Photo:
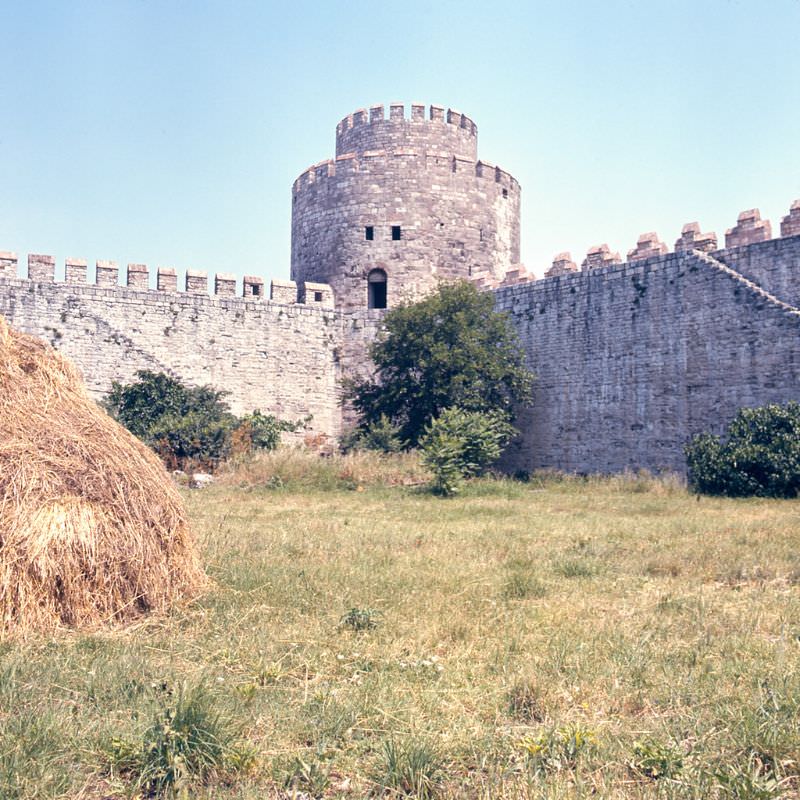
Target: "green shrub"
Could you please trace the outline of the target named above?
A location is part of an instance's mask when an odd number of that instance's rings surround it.
[[[706,434],[697,435],[686,448],[689,483],[694,491],[708,495],[778,497],[789,498],[796,497],[800,491],[800,403],[792,401],[783,406],[774,404],[758,408],[740,409],[722,437]]]
[[[282,431],[297,430],[305,421],[296,423],[284,422],[257,410],[241,418],[233,415],[224,399],[226,393],[207,386],[190,387],[163,373],[139,371],[135,382],[125,385],[115,382],[105,404],[106,411],[158,453],[171,468],[199,466],[213,468],[233,453],[238,455],[261,449],[273,449],[278,445]]]
[[[451,407],[443,411],[427,428],[420,442],[423,464],[431,470],[434,476],[433,490],[444,495],[450,495],[456,492],[462,480],[482,474],[498,459],[514,432],[514,428],[503,413],[466,411],[457,407]]]
[[[378,419],[365,424],[350,431],[343,437],[340,443],[341,450],[346,453],[358,450],[369,450],[387,453],[398,453],[403,450],[405,444],[400,437],[400,429],[385,414],[381,414]]]
[[[404,447],[416,447],[427,426],[446,409],[455,405],[471,411],[490,412],[496,408],[512,418],[514,408],[529,402],[532,395],[533,376],[525,365],[524,351],[508,314],[496,311],[491,293],[479,291],[470,281],[443,283],[422,300],[392,308],[383,318],[381,331],[368,350],[375,369],[369,378],[345,382],[345,393],[359,416],[359,429],[364,430],[385,415],[398,429]]]

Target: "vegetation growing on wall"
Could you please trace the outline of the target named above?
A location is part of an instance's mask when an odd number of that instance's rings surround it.
[[[787,498],[796,497],[800,491],[800,403],[792,401],[784,405],[773,404],[757,408],[742,408],[730,424],[722,437],[706,434],[697,435],[686,448],[689,483],[695,491],[709,495],[778,497]]]

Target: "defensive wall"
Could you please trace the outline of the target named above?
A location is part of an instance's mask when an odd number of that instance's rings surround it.
[[[336,157],[310,167],[295,180],[292,191],[292,225],[291,276],[299,283],[310,280],[331,284],[337,308],[347,310],[368,307],[369,276],[378,274],[385,283],[388,307],[430,291],[438,280],[464,278],[500,280],[512,265],[518,264],[520,248],[520,185],[509,173],[477,157],[477,126],[470,118],[450,108],[412,104],[408,117],[403,104],[393,103],[387,118],[382,104],[346,116],[336,127]]]
[[[683,448],[693,434],[706,431],[719,433],[739,408],[800,399],[800,201],[796,201],[782,223],[781,238],[771,239],[771,228],[755,209],[741,213],[737,225],[726,233],[726,249],[716,249],[716,235],[702,234],[696,222],[685,226],[673,252],[652,233],[643,235],[624,263],[605,244],[591,249],[580,270],[567,253],[558,254],[547,278],[537,281],[513,274],[495,292],[497,307],[509,313],[521,337],[530,367],[537,373],[534,405],[519,416],[520,435],[504,457],[508,469],[556,468],[574,472],[616,472],[626,469],[685,470]]]
[[[780,239],[754,209],[743,213],[719,250],[714,234],[703,234],[696,223],[685,226],[672,253],[654,233],[643,235],[624,261],[605,244],[591,249],[579,269],[566,252],[557,256],[547,278],[536,280],[518,268],[490,288],[519,331],[529,364],[537,375],[534,406],[520,415],[521,436],[512,445],[504,462],[511,469],[555,468],[579,472],[613,472],[628,468],[683,470],[683,447],[693,433],[720,430],[740,407],[800,399],[800,203],[796,201],[782,223]],[[47,339],[78,364],[96,398],[108,391],[112,380],[129,381],[139,369],[165,370],[188,382],[225,389],[236,412],[260,409],[290,420],[313,414],[312,430],[336,437],[342,429],[341,379],[367,368],[365,349],[379,328],[382,311],[335,309],[329,285],[274,280],[267,291],[262,279],[245,276],[238,298],[234,276],[217,273],[209,296],[207,273],[187,271],[180,292],[175,269],[158,269],[155,289],[149,289],[149,273],[144,265],[128,265],[125,286],[119,285],[119,271],[115,263],[98,261],[96,283],[86,283],[87,262],[71,259],[65,263],[65,281],[54,281],[55,261],[51,256],[29,255],[26,277],[19,277],[17,255],[0,252],[0,312],[16,328]]]
[[[6,251],[0,254],[0,312],[14,328],[47,340],[80,366],[91,394],[98,400],[109,391],[112,381],[131,382],[138,370],[165,371],[191,384],[208,384],[228,392],[232,409],[240,414],[258,409],[291,421],[313,415],[309,430],[336,437],[341,425],[340,393],[341,377],[355,358],[361,364],[363,347],[353,348],[352,343],[373,336],[379,315],[363,311],[356,320],[334,310],[330,287],[309,282],[299,287],[292,281],[271,281],[268,296],[263,278],[245,276],[241,296],[236,296],[236,278],[230,274],[216,274],[213,280],[213,295],[209,295],[207,273],[187,270],[180,292],[175,269],[158,269],[156,290],[149,289],[149,273],[146,265],[128,264],[125,287],[118,284],[118,265],[108,261],[97,262],[95,283],[86,283],[87,262],[69,258],[65,264],[65,281],[54,281],[55,258],[45,255],[28,255],[26,278],[18,277],[18,257]]]

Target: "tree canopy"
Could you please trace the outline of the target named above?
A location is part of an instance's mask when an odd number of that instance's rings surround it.
[[[480,292],[469,282],[442,283],[435,293],[418,302],[401,306],[386,312],[383,329],[369,351],[376,370],[372,377],[351,383],[348,394],[360,417],[360,428],[367,429],[372,421],[386,417],[395,425],[407,446],[415,446],[428,424],[446,408],[458,407],[467,411],[500,411],[513,420],[513,406],[531,401],[533,374],[525,367],[524,354],[508,315],[494,310],[494,300],[490,294]]]

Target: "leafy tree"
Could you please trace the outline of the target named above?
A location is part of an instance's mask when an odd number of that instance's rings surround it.
[[[744,408],[739,411],[722,437],[705,433],[696,436],[686,448],[689,481],[692,488],[699,493],[732,496],[796,497],[800,491],[800,403],[793,401],[783,405],[774,404],[756,408]]]
[[[514,429],[502,412],[495,411],[486,413],[452,407],[445,410],[429,424],[420,440],[420,447],[422,451],[422,462],[434,473],[433,490],[444,495],[451,495],[456,492],[462,480],[482,474],[497,460],[514,433]]]
[[[456,406],[468,411],[501,411],[511,421],[513,405],[530,402],[533,376],[525,367],[523,352],[507,314],[495,312],[493,296],[478,291],[469,281],[440,284],[437,291],[421,301],[391,310],[384,317],[384,329],[369,350],[376,369],[374,377],[350,383],[348,394],[360,417],[360,427],[365,430],[383,416],[398,428],[398,437],[409,446],[415,446],[429,423],[445,409]]]

